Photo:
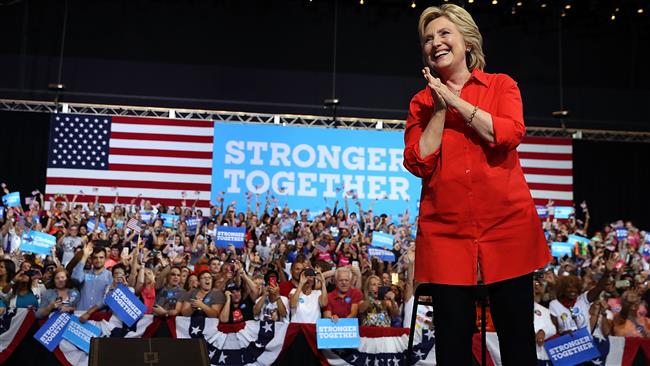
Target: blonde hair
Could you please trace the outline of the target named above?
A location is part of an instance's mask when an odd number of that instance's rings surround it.
[[[368,299],[369,297],[369,291],[370,281],[373,280],[373,279],[378,281],[381,286],[382,282],[382,281],[380,277],[376,275],[370,275],[366,280],[366,281],[364,284],[363,292],[364,296],[364,299]]]
[[[455,24],[462,35],[466,45],[468,46],[469,50],[466,54],[466,60],[467,66],[470,72],[477,68],[482,71],[486,66],[485,57],[482,47],[483,39],[478,27],[470,14],[462,7],[452,4],[444,4],[439,7],[429,7],[424,10],[420,16],[418,26],[418,30],[421,42],[423,39],[426,26],[435,19],[441,17],[445,17]]]

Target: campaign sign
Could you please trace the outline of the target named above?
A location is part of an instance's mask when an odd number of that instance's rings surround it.
[[[185,220],[185,221],[188,233],[191,234],[195,234],[197,229],[198,223],[198,219],[194,218],[189,218]]]
[[[416,212],[421,186],[421,179],[414,176],[405,169],[402,163],[404,146],[403,133],[398,131],[357,130],[325,128],[215,122],[214,132],[212,189],[211,198],[215,202],[221,191],[237,202],[236,209],[242,212],[246,211],[246,195],[250,193],[264,196],[268,193],[287,203],[289,207],[315,211],[323,208],[325,198],[331,203],[338,199],[341,203],[347,191],[367,209],[372,203],[374,211],[394,215],[403,213],[408,206],[410,212]]]
[[[100,222],[97,226],[95,219],[91,219],[87,221],[86,226],[88,230],[88,232],[92,232],[96,229],[102,232],[106,232],[107,230],[106,225],[102,222]]]
[[[628,235],[628,230],[623,228],[617,228],[616,231],[616,236],[618,240],[622,240],[627,239]]]
[[[565,256],[563,255],[567,255],[570,257],[572,256],[573,250],[574,245],[570,243],[564,242],[552,242],[551,245],[551,253],[553,257],[557,257],[559,258]]]
[[[600,357],[600,353],[594,344],[593,339],[586,328],[581,328],[571,333],[545,342],[544,346],[551,361],[554,366],[568,366],[575,365]]]
[[[4,218],[5,212],[5,208],[4,206],[0,206],[0,218]]]
[[[317,341],[317,349],[324,349],[358,348],[360,344],[359,326],[357,318],[341,318],[336,322],[334,322],[330,319],[327,318],[317,319],[316,327]]]
[[[152,220],[154,216],[154,213],[151,211],[141,211],[140,213],[140,217],[142,221],[146,223],[150,223]]]
[[[101,330],[97,327],[89,323],[81,323],[77,316],[72,315],[70,320],[63,334],[63,338],[67,340],[86,353],[89,353],[90,343],[91,338],[100,336]]]
[[[125,285],[119,283],[118,287],[111,291],[106,295],[105,302],[106,304],[116,316],[130,327],[138,321],[144,314],[147,308]]]
[[[14,207],[19,206],[21,205],[20,198],[20,192],[13,192],[3,196],[2,199],[3,204],[8,207]]]
[[[554,217],[557,219],[567,219],[574,214],[574,208],[570,206],[556,206],[554,212]]]
[[[368,255],[371,257],[377,257],[382,261],[391,262],[395,262],[395,257],[394,253],[388,250],[381,248],[368,247]]]
[[[22,242],[20,246],[20,250],[24,252],[30,252],[36,254],[42,254],[47,255],[51,254],[51,248],[56,244],[56,240],[55,236],[33,230],[24,233],[22,238]]]
[[[646,233],[645,236],[645,241],[646,243],[650,243],[650,233]]]
[[[173,228],[177,227],[177,224],[179,220],[179,215],[167,214],[161,214],[160,217],[163,221],[163,226],[169,228]]]
[[[66,327],[71,319],[71,315],[67,313],[63,313],[55,312],[35,334],[34,337],[36,339],[42,344],[52,353],[62,339]]]
[[[540,205],[536,205],[536,209],[539,217],[541,219],[546,219],[549,215],[549,211],[547,207],[545,206]]]
[[[584,237],[577,235],[572,234],[568,236],[568,243],[575,245],[577,241],[577,243],[579,243],[583,246],[589,245],[591,241],[589,238]]]
[[[231,244],[238,248],[244,248],[245,232],[245,228],[241,227],[218,226],[217,231],[215,243],[216,247],[226,248]]]
[[[380,247],[385,248],[390,250],[393,249],[394,237],[393,235],[392,235],[376,231],[372,233],[372,241],[371,245],[376,247]]]

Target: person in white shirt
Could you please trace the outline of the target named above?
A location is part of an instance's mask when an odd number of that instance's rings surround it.
[[[314,323],[321,318],[321,309],[328,305],[328,299],[325,279],[322,273],[311,268],[307,268],[301,272],[299,282],[297,288],[291,290],[290,294],[291,322],[298,323]],[[317,276],[322,285],[320,290],[314,289]]]
[[[541,305],[536,302],[534,305],[534,327],[536,336],[537,360],[550,360],[544,348],[544,341],[548,339],[556,334],[556,328],[551,319],[551,314],[548,308]]]

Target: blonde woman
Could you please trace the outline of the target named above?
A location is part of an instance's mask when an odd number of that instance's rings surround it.
[[[372,275],[367,278],[363,289],[364,297],[359,305],[360,323],[365,326],[390,327],[392,318],[399,315],[399,307],[395,300],[395,293],[382,286],[382,281],[377,275]]]

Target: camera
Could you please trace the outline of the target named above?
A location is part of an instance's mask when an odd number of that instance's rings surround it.
[[[308,268],[304,270],[304,272],[305,276],[310,277],[315,277],[316,275],[316,274],[315,270],[311,268]]]
[[[386,293],[390,291],[390,287],[386,286],[380,286],[378,290],[378,299],[380,300],[384,300],[385,298]]]

